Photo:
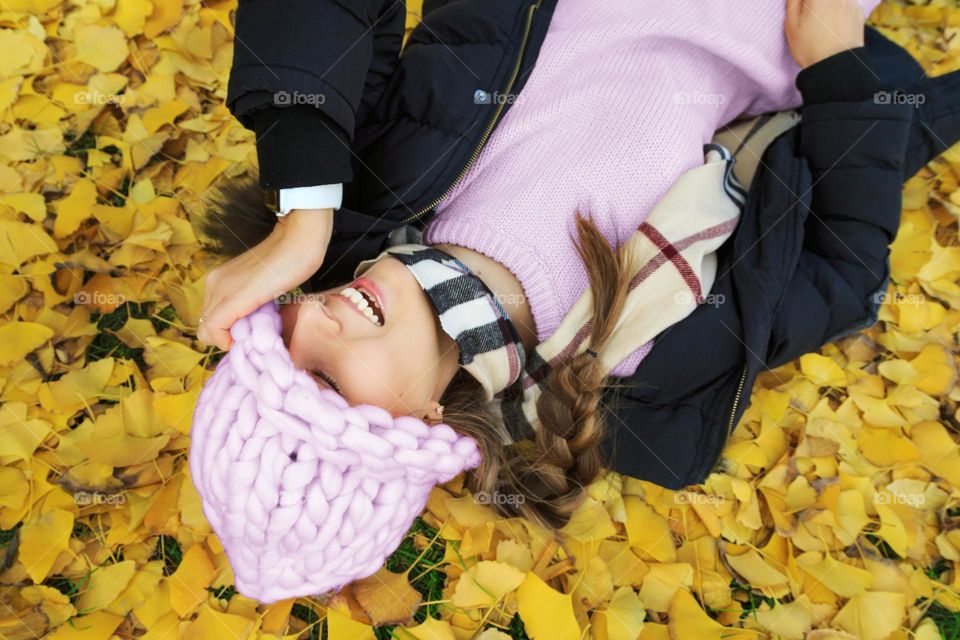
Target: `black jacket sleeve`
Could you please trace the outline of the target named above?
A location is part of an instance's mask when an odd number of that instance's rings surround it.
[[[814,350],[839,337],[873,324],[889,274],[889,245],[894,239],[900,222],[903,167],[912,122],[911,105],[888,103],[875,97],[879,87],[865,48],[841,53],[807,69],[797,80],[804,98],[799,136],[799,154],[811,170],[810,194],[794,194],[798,200],[807,200],[809,211],[803,229],[802,247],[795,271],[773,319],[766,366],[775,367]]]
[[[226,105],[244,126],[256,132],[261,189],[273,189],[344,182],[352,178],[350,145],[356,125],[379,95],[397,59],[403,35],[406,2],[400,0],[250,0],[239,0],[236,15],[234,55],[228,85]]]

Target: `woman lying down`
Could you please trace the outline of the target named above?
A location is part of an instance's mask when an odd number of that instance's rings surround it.
[[[901,184],[960,137],[960,74],[928,78],[908,54],[863,23],[877,0],[678,0],[671,2],[540,0],[426,2],[424,17],[399,55],[404,5],[383,0],[313,3],[302,0],[281,14],[241,1],[228,106],[257,136],[260,180],[225,185],[209,226],[224,253],[235,256],[208,274],[198,338],[227,350],[233,321],[300,284],[312,292],[281,306],[284,340],[295,363],[348,400],[445,423],[480,442],[484,463],[467,475],[470,488],[499,498],[492,507],[562,527],[604,468],[677,488],[703,481],[721,459],[722,448],[747,405],[755,375],[876,322],[878,298],[888,285],[888,247],[899,226]],[[321,88],[325,99],[302,103],[270,97]],[[274,212],[263,206],[261,188],[280,196]],[[714,133],[739,120],[750,120],[716,139]]]

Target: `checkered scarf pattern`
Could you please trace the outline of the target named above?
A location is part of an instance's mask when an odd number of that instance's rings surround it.
[[[459,364],[481,383],[486,393],[486,401],[492,400],[495,394],[518,380],[526,362],[526,354],[517,330],[495,295],[480,278],[464,263],[450,254],[437,248],[414,242],[390,247],[384,253],[396,258],[407,266],[426,294],[445,333],[455,340],[459,348]]]

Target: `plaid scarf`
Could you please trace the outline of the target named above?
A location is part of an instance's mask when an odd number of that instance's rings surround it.
[[[655,336],[687,316],[706,299],[716,275],[716,251],[735,229],[746,200],[746,194],[733,175],[734,157],[724,146],[710,144],[705,146],[706,163],[682,175],[627,241],[625,248],[630,264],[629,292],[619,319],[610,337],[594,356],[606,375],[631,353],[651,343]],[[538,427],[536,405],[551,369],[587,349],[593,321],[593,293],[587,289],[567,312],[557,330],[533,350],[521,379],[499,394],[500,422],[504,423],[512,441],[533,437]]]

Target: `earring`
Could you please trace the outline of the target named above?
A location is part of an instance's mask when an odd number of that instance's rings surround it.
[[[432,418],[425,416],[426,421],[430,424],[434,424],[438,423],[442,421],[443,405],[438,405],[434,411],[436,417]]]

